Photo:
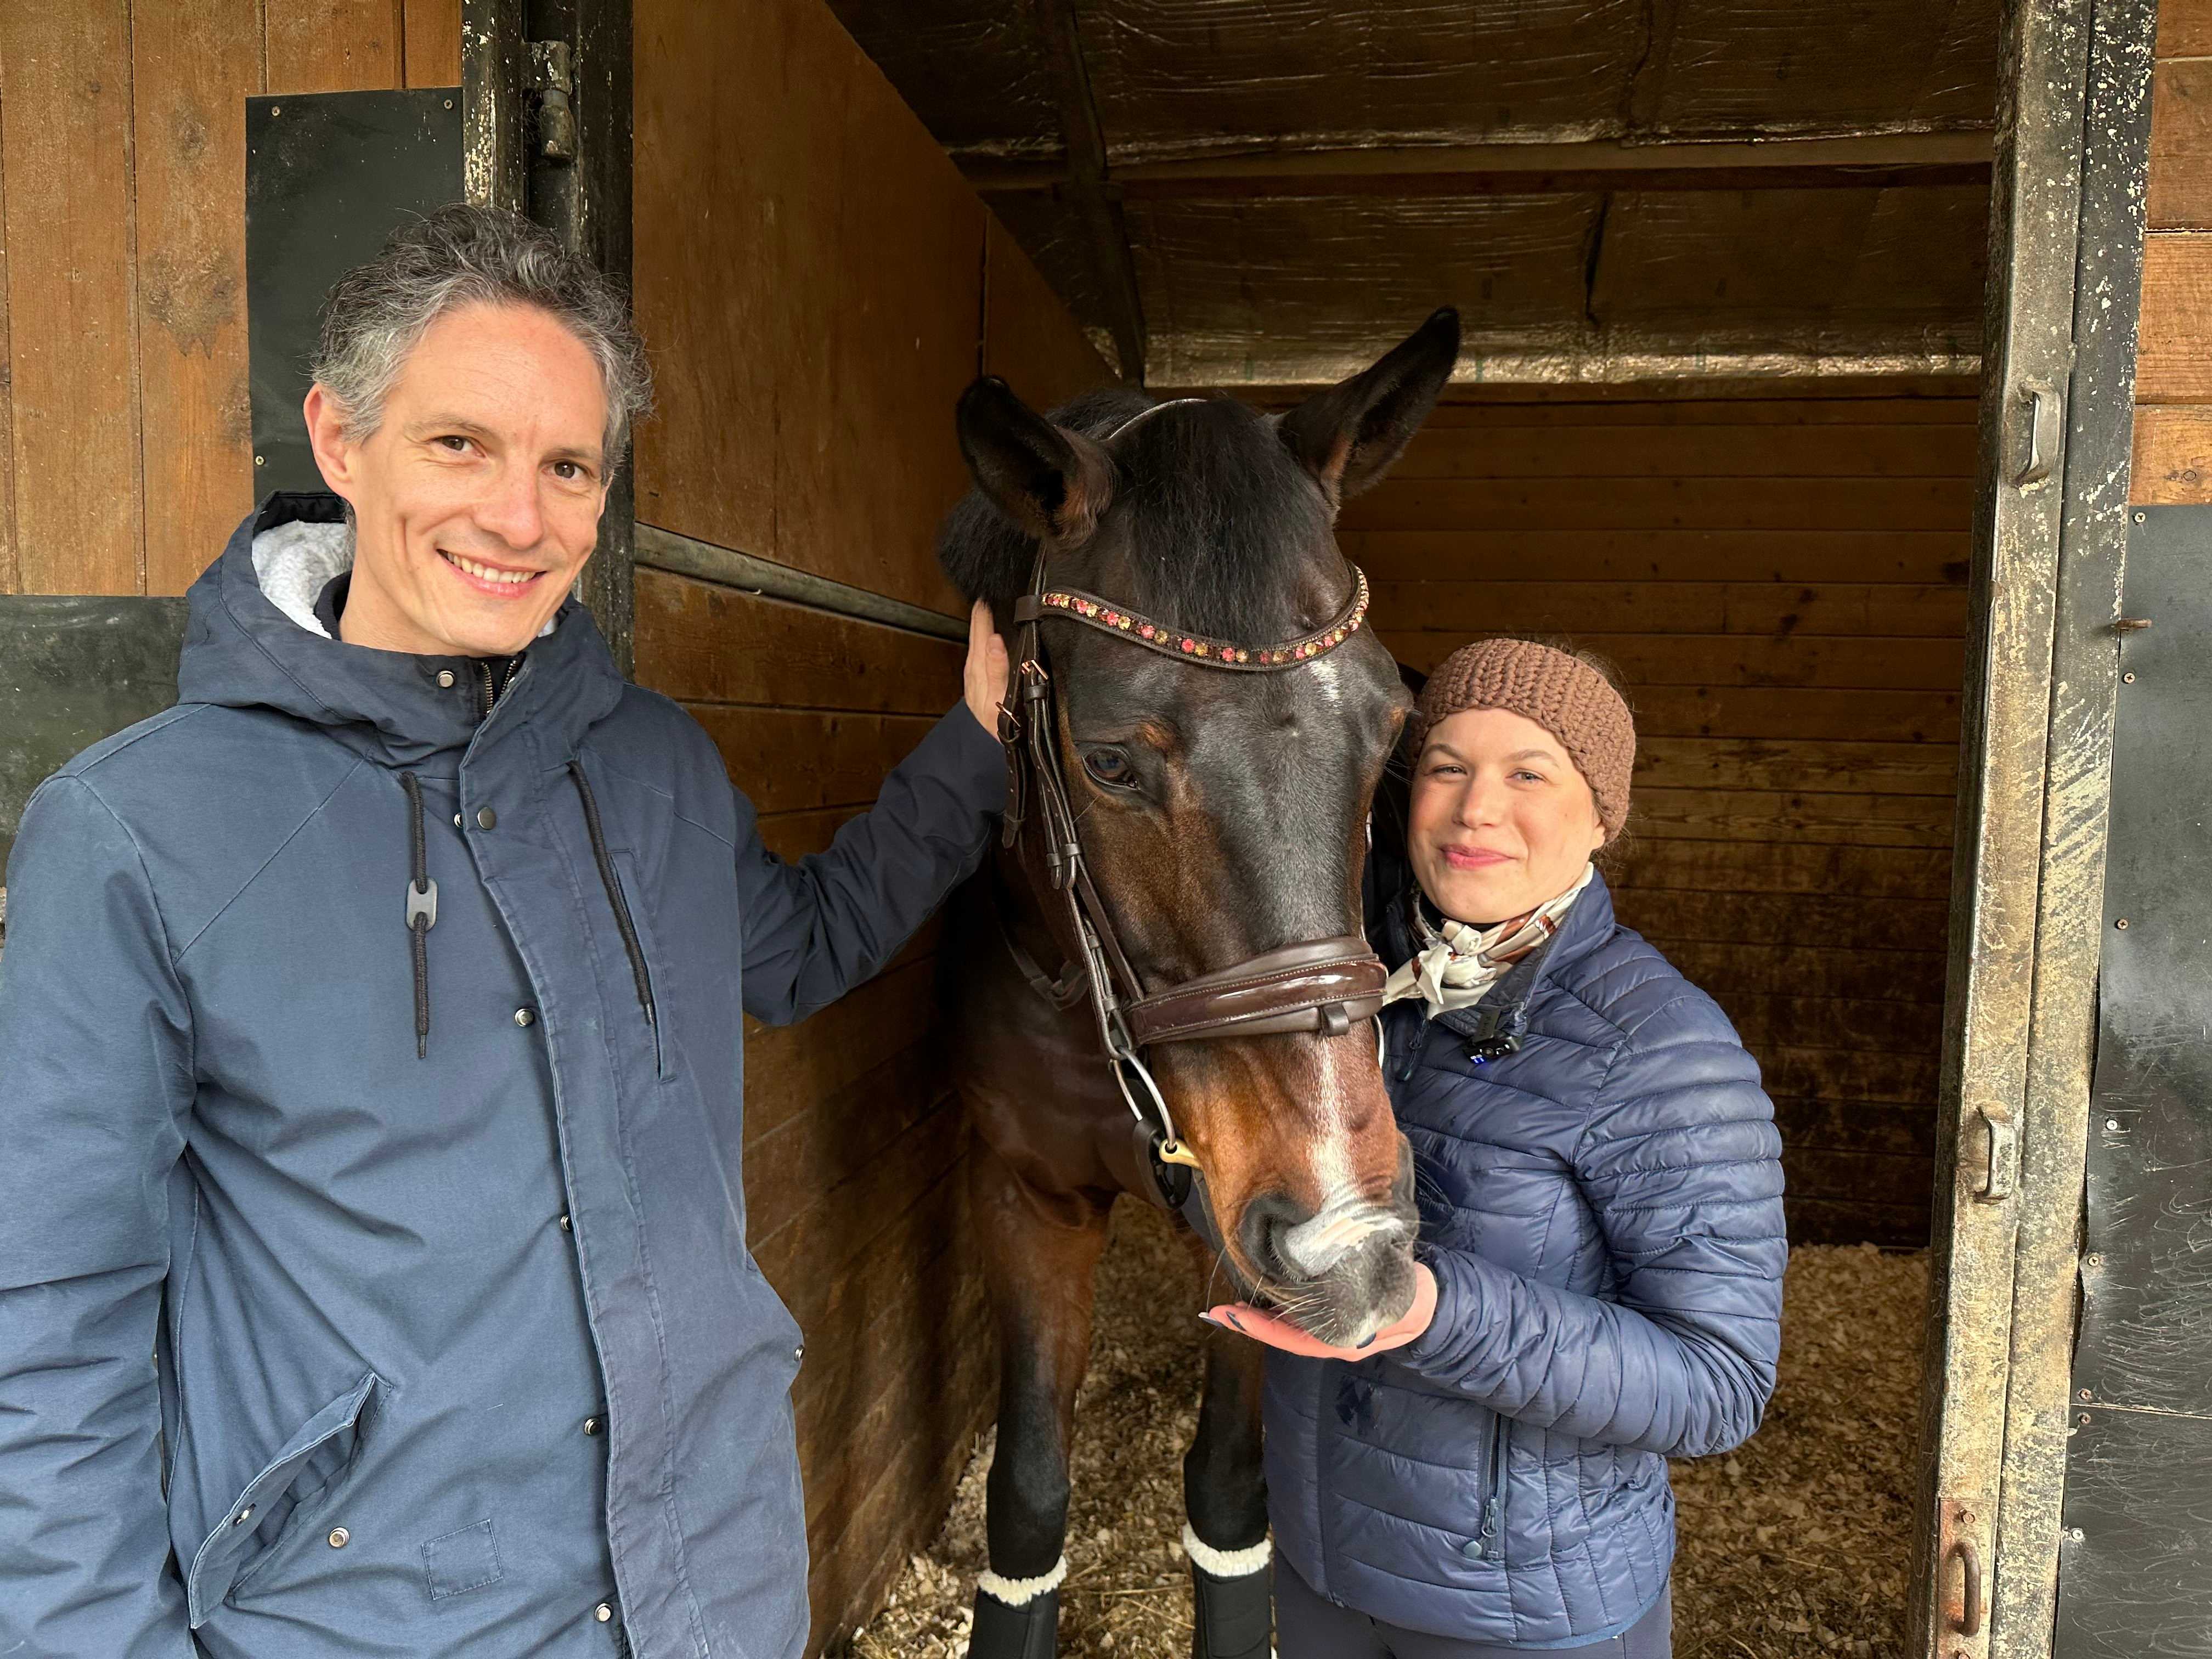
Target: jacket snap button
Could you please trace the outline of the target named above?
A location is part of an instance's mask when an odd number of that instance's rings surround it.
[[[805,1351],[805,1345],[802,1343],[794,1347],[794,1362],[803,1362]]]
[[[1463,1546],[1461,1552],[1465,1558],[1473,1560],[1481,1559],[1485,1553],[1485,1547],[1480,1538],[1470,1541]]]
[[[562,1232],[568,1232],[572,1231],[572,1219],[568,1214],[564,1213],[558,1218],[558,1224]]]
[[[594,1415],[584,1419],[582,1425],[583,1432],[587,1436],[595,1436],[600,1431],[601,1419]]]
[[[338,1527],[332,1529],[328,1535],[328,1543],[331,1548],[343,1548],[349,1543],[350,1535],[349,1529],[343,1527]]]
[[[495,827],[497,820],[495,811],[488,805],[479,809],[477,816],[477,821],[481,828],[488,830]]]
[[[610,1604],[603,1601],[596,1606],[593,1611],[593,1615],[596,1620],[602,1623],[609,1622],[612,1617],[612,1609]]]
[[[452,670],[438,671],[435,677],[436,684],[442,689],[450,689],[455,684],[455,676]]]
[[[536,1017],[534,1012],[531,1007],[525,1006],[516,1009],[513,1016],[514,1021],[517,1026],[527,1028],[534,1023]]]
[[[462,814],[457,811],[453,816],[453,821],[455,830],[460,830],[464,828],[464,821]]]
[[[233,1525],[237,1526],[245,1524],[252,1516],[254,1512],[253,1505],[247,1505],[234,1517]]]

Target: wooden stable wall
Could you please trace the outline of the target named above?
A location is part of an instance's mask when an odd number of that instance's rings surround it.
[[[250,440],[245,289],[245,100],[249,95],[453,85],[459,82],[459,0],[9,0],[0,9],[0,593],[178,594],[211,562],[256,496]]]
[[[1621,672],[1640,732],[1630,833],[1611,874],[1619,911],[1720,1001],[1760,1060],[1784,1136],[1791,1236],[1799,1242],[1925,1243],[1928,1229],[1976,434],[1974,399],[1964,396],[1445,404],[1384,485],[1346,509],[1340,539],[1375,581],[1376,623],[1401,659],[1426,672],[1467,639],[1496,632],[1565,635],[1610,659]]]
[[[635,301],[659,368],[660,414],[638,434],[636,517],[706,550],[732,549],[952,617],[963,610],[934,565],[933,532],[967,483],[951,418],[957,394],[980,370],[1000,374],[1035,401],[1049,404],[1109,377],[1044,283],[820,0],[763,0],[730,10],[678,0],[639,0],[636,14]],[[745,1152],[750,1243],[807,1334],[807,1356],[794,1391],[805,1470],[817,1649],[868,1614],[903,1561],[934,1532],[992,1401],[995,1353],[963,1222],[965,1132],[935,1040],[932,929],[877,979],[799,1027],[748,1027]],[[927,633],[760,596],[672,570],[640,568],[636,585],[636,678],[682,701],[717,739],[772,848],[789,858],[816,850],[874,797],[882,775],[959,696],[963,647]]]
[[[2179,505],[2212,502],[2212,0],[2160,0],[2153,88],[2153,124],[2136,370],[2135,441],[2130,498],[2138,505]]]

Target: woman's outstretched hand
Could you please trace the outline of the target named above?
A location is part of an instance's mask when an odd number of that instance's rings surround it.
[[[963,674],[964,700],[979,723],[994,736],[999,735],[998,710],[1005,697],[1009,672],[1008,650],[1002,637],[995,632],[992,612],[987,603],[979,599],[973,605],[969,619],[969,648]]]
[[[1416,1293],[1411,1308],[1400,1320],[1381,1329],[1361,1347],[1336,1346],[1321,1342],[1295,1325],[1246,1304],[1220,1304],[1199,1316],[1208,1322],[1289,1352],[1305,1356],[1357,1361],[1409,1343],[1426,1331],[1435,1315],[1438,1291],[1433,1274],[1425,1264],[1415,1263]]]

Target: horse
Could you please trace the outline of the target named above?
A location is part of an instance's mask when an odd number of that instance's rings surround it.
[[[1133,1194],[1181,1212],[1203,1276],[1283,1311],[1322,1340],[1355,1345],[1404,1314],[1413,1297],[1412,1159],[1385,1093],[1371,1023],[1384,976],[1361,935],[1360,890],[1369,804],[1410,708],[1395,662],[1363,620],[1368,586],[1334,542],[1339,504],[1380,480],[1431,410],[1457,358],[1459,318],[1447,307],[1366,370],[1274,416],[1225,397],[1158,401],[1129,388],[1091,392],[1043,417],[990,377],[963,393],[956,425],[975,487],[945,520],[938,554],[955,586],[988,602],[1016,660],[1000,724],[1011,763],[1006,836],[950,907],[942,962],[953,1079],[973,1129],[968,1182],[1000,1348],[999,1425],[986,1495],[989,1565],[976,1587],[970,1659],[1051,1659],[1055,1651],[1074,1402],[1088,1361],[1093,1277],[1116,1197]],[[1197,1659],[1267,1659],[1271,1613],[1257,1344],[1208,1332],[1198,1429],[1183,1465]]]

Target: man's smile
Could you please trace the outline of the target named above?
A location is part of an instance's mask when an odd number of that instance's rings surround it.
[[[503,599],[519,597],[529,590],[534,580],[544,573],[537,570],[506,568],[491,565],[447,550],[438,549],[441,556],[471,588]]]

